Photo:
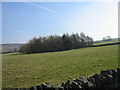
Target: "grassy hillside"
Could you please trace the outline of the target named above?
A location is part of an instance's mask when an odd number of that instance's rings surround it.
[[[109,41],[104,41],[102,40],[94,41],[94,45],[107,44],[111,43],[115,43],[120,42],[120,38],[113,38]]]
[[[119,42],[120,44],[120,41],[102,41],[98,43],[93,43],[93,45],[98,45],[107,44],[114,43],[118,43]]]
[[[37,85],[44,82],[48,82],[54,84],[59,84],[69,79],[73,79],[77,77],[83,76],[88,77],[96,73],[99,73],[101,70],[112,69],[116,68],[118,65],[118,45],[111,45],[113,46],[95,47],[87,48],[72,50],[60,52],[47,53],[31,54],[26,54],[22,55],[18,53],[15,53],[3,54],[3,69],[2,67],[3,75],[3,88],[12,87],[10,88],[17,87],[29,87],[33,85]]]

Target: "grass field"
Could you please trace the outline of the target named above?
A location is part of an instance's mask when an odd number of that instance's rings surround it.
[[[120,44],[120,41],[106,41],[104,42],[104,41],[99,43],[95,43],[92,45],[96,45],[107,44],[114,43],[118,43],[119,42]]]
[[[110,46],[98,47],[85,48],[73,50],[66,51],[60,52],[46,53],[30,54],[26,54],[22,55],[18,53],[15,53],[3,54],[3,66],[2,70],[3,74],[3,88],[12,88],[17,87],[21,88],[25,87],[29,87],[33,85],[37,85],[42,83],[44,82],[48,82],[54,84],[59,84],[63,82],[65,82],[69,79],[73,79],[77,77],[83,76],[88,77],[96,73],[98,73],[102,70],[111,69],[118,67],[118,45],[114,45]]]

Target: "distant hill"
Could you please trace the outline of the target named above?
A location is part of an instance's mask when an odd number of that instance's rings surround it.
[[[113,38],[112,41],[120,41],[120,38]]]
[[[98,43],[107,42],[109,41],[98,40],[99,41],[94,41],[94,43]],[[112,38],[110,41],[120,41],[120,38]]]
[[[5,53],[10,52],[19,51],[21,45],[22,46],[24,44],[0,44],[1,47],[2,45],[2,48],[0,48],[0,53]]]

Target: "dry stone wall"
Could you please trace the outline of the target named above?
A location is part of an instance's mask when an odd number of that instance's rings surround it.
[[[115,69],[101,71],[99,74],[96,74],[88,78],[84,77],[80,77],[75,79],[76,80],[68,80],[67,82],[63,83],[60,85],[53,85],[49,83],[44,83],[40,85],[36,86],[33,86],[29,88],[25,88],[22,90],[50,90],[48,89],[53,90],[72,90],[76,89],[81,90],[87,90],[91,88],[91,89],[96,88],[104,88],[101,90],[110,90],[110,88],[116,88],[118,90],[118,89],[120,90],[120,68]],[[16,88],[16,90],[19,90],[19,88]]]

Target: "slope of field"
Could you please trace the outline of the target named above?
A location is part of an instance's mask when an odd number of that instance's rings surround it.
[[[114,43],[118,43],[119,42],[120,44],[120,41],[102,41],[99,43],[93,43],[93,45],[98,45],[107,44]]]
[[[17,87],[21,88],[24,87],[29,87],[33,85],[37,85],[44,82],[48,82],[54,84],[59,84],[69,79],[73,79],[77,77],[83,76],[88,77],[96,73],[98,73],[102,70],[111,69],[118,67],[118,45],[113,45],[111,46],[95,47],[85,48],[73,50],[66,51],[60,52],[47,53],[31,54],[23,54],[15,53],[3,54],[3,69],[2,67],[3,75],[3,88],[7,88],[12,87],[10,88]]]
[[[94,41],[94,44],[99,44],[97,45],[102,44],[115,43],[120,42],[120,38],[113,38],[109,41],[105,41],[101,40]]]

